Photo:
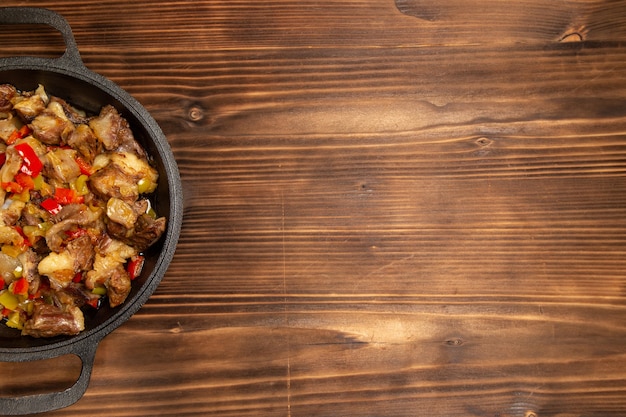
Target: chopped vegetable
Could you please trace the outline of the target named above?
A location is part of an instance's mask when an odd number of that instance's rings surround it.
[[[27,174],[21,172],[15,175],[15,182],[19,185],[21,186],[22,190],[31,190],[35,188],[33,177]]]
[[[13,258],[17,258],[22,252],[22,250],[18,247],[14,245],[3,245],[1,249],[2,253],[9,256]]]
[[[11,287],[11,291],[14,293],[12,294],[26,296],[28,295],[28,290],[29,286],[28,282],[26,278],[22,277],[12,283]]]
[[[6,141],[7,144],[10,145],[14,143],[18,140],[28,135],[32,132],[28,125],[23,125],[21,128],[13,132]]]
[[[23,142],[14,145],[14,147],[22,158],[23,159],[23,163],[20,169],[22,172],[31,176],[36,176],[40,173],[43,168],[43,164],[31,146],[27,142]]]
[[[23,328],[23,321],[19,312],[18,311],[14,311],[10,313],[9,314],[8,319],[5,324],[9,327],[14,328],[20,330]]]
[[[66,205],[78,203],[82,203],[84,201],[83,196],[78,195],[75,190],[70,188],[56,187],[54,194],[54,200],[61,205]]]
[[[94,294],[99,295],[106,295],[107,291],[105,287],[97,287],[92,290],[93,295]]]
[[[136,279],[140,275],[144,265],[145,261],[145,257],[141,255],[133,256],[127,264],[127,271],[131,280]]]
[[[8,290],[3,290],[5,291],[0,292],[0,305],[1,305],[5,308],[10,310],[14,310],[18,307],[19,303],[19,300],[15,294]]]
[[[90,191],[88,185],[89,178],[86,174],[81,174],[80,176],[76,178],[76,180],[71,183],[70,184],[71,189],[75,191],[78,196],[82,196],[87,195]]]
[[[0,184],[5,191],[12,193],[21,193],[23,190],[22,186],[21,186],[16,182],[13,181],[9,182],[3,182]]]
[[[102,298],[99,296],[98,296],[88,299],[86,304],[95,309],[97,309],[100,307]]]
[[[81,173],[87,176],[90,176],[93,172],[93,167],[86,161],[81,157],[77,156],[75,159]]]
[[[41,207],[48,211],[51,214],[57,214],[61,211],[62,207],[55,199],[51,198],[47,198],[40,203]]]

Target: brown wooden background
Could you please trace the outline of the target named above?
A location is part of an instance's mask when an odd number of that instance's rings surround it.
[[[79,403],[49,416],[365,416],[606,417],[626,414],[626,1],[379,0],[5,1],[2,5],[37,5],[61,12],[72,25],[85,65],[130,91],[153,115],[166,133],[178,162],[185,190],[185,220],[176,256],[159,288],[143,309],[100,344],[90,387]],[[76,360],[66,357],[41,366],[0,364],[0,387],[7,393],[39,392],[70,385],[76,374]],[[3,28],[0,34],[2,56],[23,52],[53,55],[64,49],[59,37],[48,31]]]

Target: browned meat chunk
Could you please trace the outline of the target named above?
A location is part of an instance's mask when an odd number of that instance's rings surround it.
[[[107,290],[107,295],[109,299],[109,305],[114,308],[124,302],[130,292],[131,286],[131,280],[121,264],[116,268],[114,270],[110,277],[105,283]]]
[[[53,223],[59,223],[67,219],[75,216],[80,214],[86,208],[82,205],[78,204],[69,204],[71,205],[64,206],[61,211],[56,214],[51,216],[50,219]]]
[[[27,203],[22,211],[21,224],[22,226],[27,225],[38,225],[49,218],[49,214],[37,205],[32,202],[36,200],[31,200],[33,201]]]
[[[84,330],[84,316],[78,307],[74,306],[68,306],[64,309],[60,308],[55,305],[46,304],[41,300],[35,300],[33,308],[33,313],[29,320],[25,321],[22,333],[24,335],[29,335],[35,337],[51,337],[59,335],[75,335]]]
[[[132,151],[141,157],[145,157],[145,151],[137,143],[126,119],[121,116],[113,106],[110,105],[103,107],[99,115],[89,121],[89,125],[98,139],[107,151]]]
[[[163,217],[154,219],[147,214],[143,214],[138,217],[134,227],[128,228],[120,224],[111,221],[107,223],[107,232],[113,237],[129,245],[134,247],[140,252],[145,250],[159,239],[165,230],[167,220]]]
[[[23,99],[13,104],[13,108],[16,113],[27,123],[29,123],[36,117],[44,111],[46,107],[45,103],[43,99],[40,95],[35,94],[29,97]]]
[[[87,123],[87,119],[84,113],[80,112],[77,110],[64,100],[60,98],[55,96],[50,96],[50,103],[58,103],[62,109],[66,117],[74,124],[82,124]]]
[[[154,219],[147,214],[144,214],[139,217],[136,225],[135,226],[135,232],[132,238],[132,244],[136,246],[140,252],[145,250],[159,239],[162,234],[164,233],[166,225],[166,221],[165,217]]]
[[[135,201],[139,196],[137,184],[141,177],[138,175],[133,175],[128,173],[115,163],[109,163],[107,166],[99,170],[90,177],[90,187],[93,192],[105,201],[112,197],[131,202]]]
[[[144,204],[130,204],[122,200],[115,198],[110,198],[107,203],[106,210],[106,214],[109,220],[119,224],[128,229],[133,228],[139,215],[146,212],[147,206],[147,202],[143,199]]]
[[[59,252],[63,249],[62,245],[66,236],[64,232],[69,230],[74,227],[84,227],[96,224],[96,222],[100,221],[101,212],[92,210],[84,205],[68,205],[63,208],[57,216],[62,219],[47,231],[45,236],[48,246],[52,251]],[[64,216],[67,212],[70,215]]]
[[[22,159],[19,155],[17,151],[12,147],[8,147],[5,152],[6,159],[4,163],[0,169],[0,181],[5,183],[13,181],[14,176],[18,173],[22,164]]]
[[[15,225],[20,218],[21,213],[25,207],[25,203],[17,200],[9,203],[8,206],[0,215],[0,221],[5,225]],[[4,203],[7,204],[7,202]]]
[[[101,147],[95,135],[89,126],[83,124],[76,126],[76,129],[69,134],[67,140],[68,145],[77,150],[84,159],[89,163],[93,163],[95,156],[101,152]]]
[[[105,149],[110,151],[118,148],[122,142],[123,137],[126,135],[132,135],[127,123],[119,114],[113,106],[108,105],[108,106],[103,107],[99,115],[89,121],[89,125],[93,130],[96,136],[103,145]]]
[[[60,117],[52,112],[45,111],[33,119],[30,125],[33,131],[33,136],[43,143],[49,145],[60,145],[64,139],[74,128],[73,124],[68,120]]]
[[[12,100],[18,92],[15,87],[9,84],[2,84],[0,87],[0,112],[7,112],[11,110],[13,106],[12,104]]]
[[[46,153],[43,159],[44,163],[44,174],[51,180],[62,185],[70,182],[81,174],[80,168],[75,159],[76,151],[72,149],[59,148]]]
[[[22,273],[24,277],[29,281],[27,282],[32,282],[39,277],[37,266],[41,258],[38,254],[31,249],[29,249],[23,253],[19,255],[19,259],[22,265],[23,269]]]
[[[91,238],[86,234],[68,242],[66,249],[70,254],[74,260],[74,269],[78,271],[84,271],[92,268],[95,255],[94,247],[92,243]]]
[[[7,114],[0,111],[0,139],[6,142],[16,130],[18,130],[24,125],[18,117],[14,117],[11,112]]]

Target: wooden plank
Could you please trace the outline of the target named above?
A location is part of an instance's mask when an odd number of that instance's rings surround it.
[[[469,2],[450,0],[434,2],[422,0],[389,0],[378,2],[359,0],[302,2],[291,0],[278,0],[262,2],[239,1],[235,2],[178,0],[153,5],[115,0],[105,3],[83,0],[80,7],[69,1],[44,0],[36,3],[62,13],[70,22],[77,35],[79,46],[103,48],[123,44],[125,48],[187,50],[243,49],[270,48],[293,49],[324,46],[369,48],[374,47],[436,46],[491,44],[526,44],[591,41],[621,41],[626,37],[626,7],[620,1],[575,0],[544,1],[528,0],[511,3],[494,0],[485,0]]]
[[[94,381],[84,401],[61,415],[78,415],[89,409],[89,404],[101,404],[100,412],[123,416],[192,414],[223,415],[285,415],[289,409],[292,415],[410,415],[421,406],[433,415],[520,415],[524,413],[576,415],[582,410],[616,416],[623,411],[624,380],[622,371],[623,307],[601,308],[576,303],[524,302],[509,299],[505,302],[468,300],[429,302],[408,298],[398,299],[302,298],[241,298],[185,299],[184,305],[189,314],[181,315],[178,303],[173,303],[170,297],[156,297],[134,318],[104,341],[97,357]],[[134,354],[138,351],[155,352],[150,356]]]

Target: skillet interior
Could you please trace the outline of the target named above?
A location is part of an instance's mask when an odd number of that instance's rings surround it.
[[[159,134],[145,119],[145,108],[136,109],[126,106],[120,101],[124,99],[118,92],[107,86],[100,86],[91,80],[85,80],[61,73],[39,69],[10,69],[0,71],[0,83],[9,83],[15,85],[18,89],[27,91],[35,89],[41,83],[48,93],[62,98],[76,107],[84,110],[89,114],[97,114],[102,106],[110,104],[117,108],[121,115],[127,119],[136,138],[150,156],[155,167],[159,173],[159,181],[152,203],[158,214],[168,219],[168,225],[163,237],[145,253],[146,261],[141,275],[133,283],[132,289],[126,301],[120,306],[114,309],[105,304],[93,315],[85,314],[85,329],[80,335],[71,337],[40,338],[24,337],[16,330],[0,325],[0,350],[5,348],[21,350],[34,348],[38,351],[47,346],[71,343],[75,338],[82,339],[98,333],[96,342],[107,333],[129,318],[147,299],[156,288],[167,268],[171,254],[164,253],[172,250],[174,245],[163,245],[166,240],[177,239],[180,223],[172,216],[176,202],[172,203],[172,196],[180,191],[178,172],[167,168],[173,163],[170,153],[164,152]]]

